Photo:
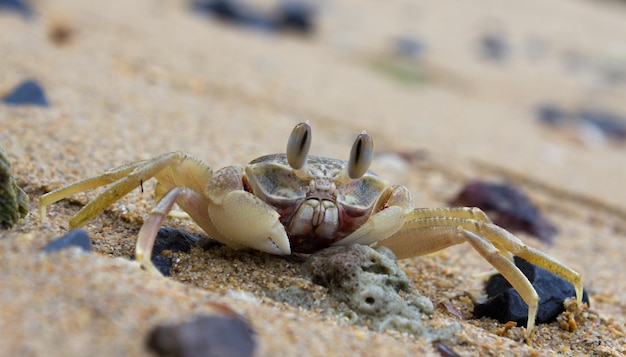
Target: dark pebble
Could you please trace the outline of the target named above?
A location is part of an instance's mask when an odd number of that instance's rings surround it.
[[[316,12],[313,6],[308,3],[301,1],[296,1],[292,0],[282,2],[278,5],[277,14],[275,17],[276,28],[282,31],[290,31],[304,35],[311,34],[315,29],[315,18]]]
[[[19,106],[33,105],[34,106],[48,107],[49,103],[44,92],[44,91],[37,81],[30,79],[22,82],[7,95],[2,99],[4,103],[8,105]]]
[[[253,355],[256,343],[254,337],[254,333],[251,327],[241,319],[237,317],[211,316],[198,316],[188,321],[174,326],[158,326],[150,332],[147,341],[147,348],[159,356],[178,357],[209,357],[213,356],[230,357],[245,357]]]
[[[151,257],[152,262],[159,271],[165,276],[170,276],[172,262],[171,258],[161,255],[162,251],[167,250],[174,252],[190,252],[191,247],[199,245],[197,244],[203,239],[180,230],[171,228],[161,228],[157,234],[153,248]]]
[[[192,3],[192,9],[199,13],[211,16],[226,23],[232,24],[264,31],[271,31],[275,30],[275,25],[272,19],[247,5],[243,1],[235,0],[197,0]]]
[[[316,13],[315,9],[306,2],[293,0],[279,3],[276,9],[271,13],[265,13],[240,0],[195,0],[192,4],[192,10],[203,15],[208,15],[224,22],[239,26],[267,32],[293,32],[301,34],[310,34],[314,29],[314,20]]]
[[[578,115],[582,121],[592,125],[597,128],[609,138],[620,141],[626,140],[626,118],[610,112],[601,110],[585,109]]]
[[[63,236],[57,238],[50,242],[43,248],[44,252],[54,252],[59,251],[65,249],[69,247],[77,247],[81,249],[86,252],[91,252],[91,241],[89,236],[87,232],[80,229],[76,229],[69,232]]]
[[[515,264],[528,278],[540,297],[536,323],[545,323],[553,321],[564,311],[563,303],[565,299],[575,296],[575,290],[572,284],[560,277],[542,268],[536,266],[519,257],[514,257]],[[496,319],[503,323],[514,321],[520,326],[526,326],[528,315],[528,307],[519,294],[502,275],[498,274],[491,277],[488,281],[485,289],[489,298],[486,303],[475,305],[473,314],[477,317],[488,317]],[[589,303],[586,290],[583,294],[583,302]]]
[[[408,37],[400,37],[395,40],[394,47],[394,55],[400,58],[413,59],[417,59],[422,58],[426,51],[426,46],[420,39]]]
[[[510,49],[508,44],[503,34],[493,32],[485,34],[480,38],[479,43],[479,51],[482,57],[489,60],[496,62],[502,62],[508,59],[510,55]]]
[[[537,107],[535,111],[537,119],[542,123],[552,126],[558,126],[563,124],[569,119],[567,113],[556,105],[547,103],[541,105]]]
[[[552,244],[554,235],[557,233],[557,229],[542,216],[537,208],[530,201],[524,193],[512,185],[487,182],[475,181],[466,185],[457,197],[450,202],[451,205],[460,206],[478,207],[487,213],[494,223],[510,231],[522,231],[538,238],[545,243]]]
[[[15,12],[20,14],[26,18],[33,16],[33,11],[31,7],[27,2],[19,0],[0,0],[0,11],[10,11]]]

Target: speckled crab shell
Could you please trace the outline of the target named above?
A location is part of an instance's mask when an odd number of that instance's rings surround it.
[[[349,164],[345,161],[325,157],[309,156],[304,170],[297,170],[289,166],[286,154],[274,154],[260,157],[252,161],[246,166],[244,180],[247,190],[274,208],[280,215],[281,223],[285,226],[293,252],[310,253],[329,246],[350,234],[368,220],[371,214],[379,211],[387,199],[389,183],[369,170],[357,180],[344,180],[341,173]],[[337,215],[336,224],[324,229],[314,223],[310,230],[298,228],[296,221],[297,214],[306,204],[319,204],[327,206],[326,211],[336,209]],[[312,222],[322,218],[313,217]]]

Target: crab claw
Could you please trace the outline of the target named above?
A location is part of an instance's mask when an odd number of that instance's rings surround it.
[[[219,203],[210,203],[209,208],[211,219],[215,227],[225,236],[239,244],[244,246],[277,255],[286,255],[291,254],[290,243],[284,227],[280,222],[278,213],[260,199],[245,191],[235,190],[223,195]]]

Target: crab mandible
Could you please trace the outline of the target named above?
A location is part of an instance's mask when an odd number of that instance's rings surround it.
[[[156,195],[157,205],[149,214],[140,230],[136,247],[136,258],[145,269],[158,273],[150,258],[157,231],[176,202],[208,235],[232,248],[252,248],[273,254],[310,253],[334,245],[381,245],[390,248],[400,259],[432,253],[466,241],[510,282],[529,306],[527,336],[533,330],[539,298],[530,282],[513,263],[513,255],[519,256],[562,277],[574,285],[578,303],[582,302],[582,282],[580,274],[548,255],[525,244],[506,230],[493,224],[483,211],[477,208],[414,208],[409,190],[399,185],[391,185],[368,169],[373,155],[373,141],[365,131],[355,141],[348,161],[307,155],[311,142],[311,129],[307,122],[296,125],[289,138],[286,154],[267,155],[254,160],[244,167],[229,166],[214,172],[198,159],[182,152],[164,154],[148,160],[135,162],[71,184],[41,196],[38,204],[43,221],[47,206],[66,197],[98,187],[113,184],[71,218],[70,227],[79,227],[150,178],[157,178]]]

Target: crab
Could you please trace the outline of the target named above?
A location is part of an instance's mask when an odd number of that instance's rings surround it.
[[[70,219],[70,228],[80,227],[135,188],[152,178],[157,180],[155,191],[157,204],[150,212],[139,231],[136,247],[136,259],[144,269],[159,274],[151,261],[151,253],[158,229],[176,204],[212,238],[234,249],[252,248],[272,254],[311,253],[331,246],[356,244],[385,246],[391,249],[399,259],[429,254],[460,243],[468,243],[511,283],[528,306],[527,338],[533,329],[540,298],[529,281],[513,262],[513,256],[519,256],[562,277],[574,285],[578,304],[582,303],[582,284],[581,275],[549,255],[524,243],[508,231],[494,224],[482,210],[470,207],[414,208],[411,194],[406,187],[389,183],[369,170],[373,155],[373,140],[364,130],[355,140],[348,161],[308,155],[311,142],[311,126],[306,122],[296,125],[289,138],[286,153],[267,155],[253,160],[244,167],[228,166],[215,172],[199,159],[182,152],[167,153],[148,160],[134,162],[70,184],[41,196],[39,201],[40,217],[45,220],[47,206],[74,194],[110,184],[102,193],[86,205]]]

